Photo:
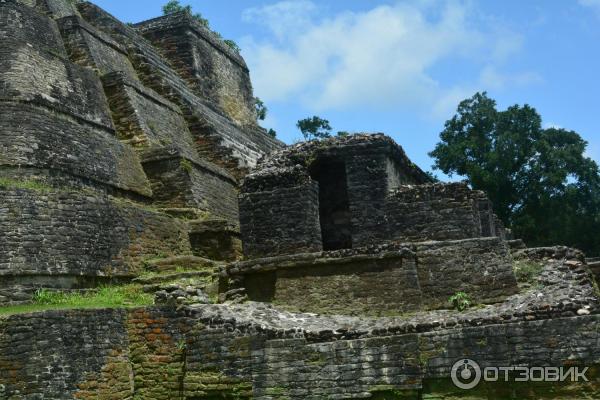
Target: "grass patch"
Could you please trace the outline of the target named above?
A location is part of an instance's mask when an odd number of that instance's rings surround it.
[[[534,283],[535,278],[540,275],[543,269],[544,265],[541,263],[530,261],[515,261],[513,264],[513,271],[515,275],[518,282],[523,283]]]
[[[39,289],[34,296],[33,303],[24,305],[0,307],[0,315],[9,315],[50,310],[71,309],[108,308],[123,308],[153,305],[153,296],[143,292],[141,285],[125,285],[123,286],[106,286],[102,287],[97,290],[84,293],[51,291],[46,289]]]
[[[0,188],[7,189],[21,189],[32,190],[40,192],[48,192],[54,189],[53,188],[43,183],[37,181],[25,179],[19,180],[8,178],[4,178],[0,177]]]

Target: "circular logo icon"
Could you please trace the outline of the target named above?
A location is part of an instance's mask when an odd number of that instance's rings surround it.
[[[482,374],[481,369],[477,362],[469,359],[461,359],[454,364],[451,370],[451,378],[454,385],[459,388],[465,390],[472,389],[478,385],[481,380]]]

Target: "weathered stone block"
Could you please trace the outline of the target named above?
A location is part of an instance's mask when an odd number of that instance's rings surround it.
[[[139,82],[128,79],[125,74],[119,72],[105,75],[102,79],[115,122],[119,139],[138,149],[146,149],[166,146],[174,148],[189,159],[198,159],[198,154],[194,148],[194,144],[190,132],[179,108],[150,89],[145,88]]]
[[[495,303],[519,291],[512,269],[512,260],[507,246],[498,238],[457,241],[429,242],[413,245],[396,245],[388,247],[359,249],[330,252],[301,254],[260,259],[235,263],[229,267],[227,276],[235,281],[242,277],[242,284],[251,300],[275,303],[282,307],[298,311],[350,315],[397,315],[407,312],[452,307],[448,298],[459,292],[466,292],[473,301],[479,303]]]
[[[24,46],[28,46],[38,50],[44,50],[58,55],[63,57],[67,55],[55,22],[46,16],[37,12],[32,8],[35,4],[25,5],[20,2],[13,0],[5,0],[0,3],[0,40],[3,48],[5,41],[15,42]]]
[[[9,187],[0,189],[0,236],[4,238],[0,243],[0,287],[2,291],[14,286],[27,287],[29,299],[37,287],[68,288],[88,288],[113,279],[134,277],[141,272],[142,262],[147,259],[168,255],[190,254],[187,224],[183,221],[141,207],[130,201],[114,198],[98,192],[62,189],[41,186],[33,189],[13,189]]]
[[[137,80],[137,75],[131,63],[128,58],[127,50],[108,35],[99,30],[88,23],[80,17],[74,15],[61,18],[57,22],[65,43],[70,59],[79,65],[93,68],[100,76],[113,72],[120,72],[126,75],[130,80]]]
[[[201,159],[188,159],[175,148],[169,147],[144,152],[142,160],[145,171],[151,183],[155,204],[162,207],[177,208],[196,208],[232,222],[238,221],[237,183],[234,178],[221,168]]]
[[[197,256],[208,258],[213,260],[230,261],[234,261],[239,260],[242,256],[242,244],[240,236],[239,225],[225,220],[213,219],[201,221],[194,221],[190,222],[190,242],[193,254]]]
[[[256,258],[269,255],[290,254],[302,252],[318,251],[322,250],[322,245],[318,203],[318,184],[314,182],[308,182],[296,186],[279,188],[255,193],[242,193],[239,198],[240,210],[240,222],[244,253],[247,257]]]
[[[71,175],[81,177],[147,196],[151,195],[150,185],[144,173],[138,157],[132,149],[120,143],[110,131],[81,122],[67,115],[54,112],[42,107],[20,103],[2,102],[0,106],[0,165],[11,166],[27,166],[61,171]]]
[[[181,76],[185,78],[195,92],[204,99],[220,108],[223,112],[240,125],[256,125],[256,116],[254,108],[254,101],[248,68],[242,57],[235,51],[230,48],[212,32],[197,21],[188,13],[180,12],[146,21],[135,25],[138,31],[155,45],[162,49],[167,58],[171,61]]]
[[[36,103],[73,116],[107,129],[113,129],[113,125],[107,102],[98,77],[90,70],[78,66],[56,55],[43,51],[39,51],[21,42],[5,39],[0,48],[0,99],[4,100],[28,102]]]
[[[122,23],[98,7],[88,2],[78,3],[78,9],[84,18],[97,28],[111,35],[114,40],[128,47],[129,56],[141,80],[145,85],[176,104],[181,108],[196,143],[196,146],[202,157],[225,168],[236,177],[242,177],[250,167],[254,167],[260,157],[276,149],[281,148],[283,144],[267,135],[265,131],[256,127],[242,129],[224,114],[210,107],[211,105],[194,93],[187,84],[162,57],[155,48],[132,28]]]

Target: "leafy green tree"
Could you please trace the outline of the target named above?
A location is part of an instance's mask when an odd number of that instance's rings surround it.
[[[345,137],[350,136],[350,133],[346,131],[338,131],[337,134],[338,137]]]
[[[469,184],[475,189],[485,191],[494,204],[495,212],[516,234],[531,245],[564,244],[597,254],[600,250],[600,231],[600,178],[598,166],[594,161],[584,155],[587,144],[576,132],[558,128],[542,129],[540,116],[535,109],[527,105],[515,105],[502,112],[497,110],[495,101],[484,92],[463,101],[459,104],[456,115],[445,123],[445,128],[440,135],[441,140],[430,154],[435,160],[434,167],[451,176],[457,174],[466,177]]]
[[[200,13],[193,13],[190,5],[183,6],[178,0],[171,0],[162,7],[163,14],[166,15],[178,12],[186,12],[203,25],[208,28],[209,24],[208,20],[204,18]]]
[[[271,128],[267,131],[267,133],[268,135],[274,138],[277,136],[275,135],[277,135],[275,130]]]
[[[260,98],[256,97],[255,96],[254,101],[257,119],[260,120],[265,120],[268,112],[268,110],[264,103]]]
[[[298,121],[296,125],[300,130],[305,140],[317,140],[326,138],[331,137],[331,127],[328,120],[321,118],[317,116],[312,116],[314,117],[303,119]]]

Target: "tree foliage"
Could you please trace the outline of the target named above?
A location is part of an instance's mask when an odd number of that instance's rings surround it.
[[[300,130],[305,140],[317,140],[326,138],[331,137],[331,127],[328,120],[321,118],[317,116],[313,116],[313,117],[300,120],[297,122],[297,126]]]
[[[543,129],[540,116],[535,109],[527,105],[515,105],[502,112],[497,110],[495,101],[484,92],[463,101],[459,104],[456,115],[445,123],[445,127],[440,136],[441,140],[430,154],[435,160],[434,167],[450,175],[456,174],[466,177],[469,184],[475,189],[485,191],[494,204],[495,212],[514,231],[515,236],[523,238],[529,245],[563,244],[576,247],[594,254],[600,253],[600,192],[600,179],[598,165],[584,154],[587,144],[576,132],[557,128]]]
[[[254,103],[256,112],[256,116],[258,120],[265,120],[268,112],[268,110],[264,103],[260,98],[256,97],[254,99]]]

